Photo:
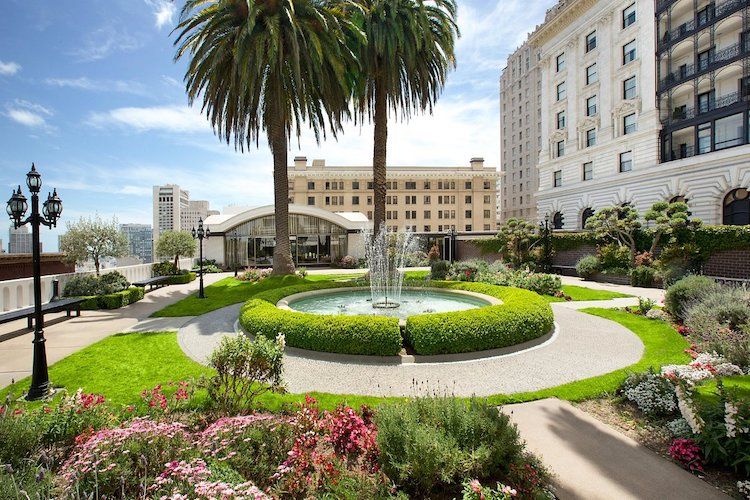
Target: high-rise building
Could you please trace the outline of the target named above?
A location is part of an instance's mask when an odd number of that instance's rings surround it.
[[[153,239],[152,226],[147,224],[120,224],[120,231],[125,235],[128,240],[130,255],[137,257],[144,263],[149,263],[153,261]]]
[[[209,201],[199,200],[190,200],[189,192],[182,189],[178,185],[169,184],[160,186],[153,186],[153,225],[152,234],[154,245],[162,232],[169,231],[190,230],[196,226],[199,218],[204,219],[210,215],[218,212],[209,210]]]
[[[498,200],[498,220],[504,221],[510,218],[536,220],[536,201],[533,195],[538,187],[538,178],[536,165],[541,144],[541,123],[542,117],[540,72],[538,66],[539,52],[528,43],[525,43],[509,56],[500,78],[501,164],[501,175]]]
[[[386,225],[391,228],[408,229],[418,232],[476,231],[494,231],[496,224],[496,202],[498,173],[495,168],[485,167],[483,158],[472,158],[469,166],[453,167],[387,167]],[[313,160],[309,166],[306,157],[296,157],[293,166],[289,166],[289,201],[294,204],[321,208],[335,212],[360,212],[372,221],[374,200],[371,166],[326,166],[324,160]]]
[[[22,226],[16,229],[11,226],[9,230],[8,251],[9,254],[31,254],[33,250],[32,234],[27,226]],[[42,248],[42,244],[40,242],[40,252]]]
[[[536,195],[539,215],[548,214],[557,229],[580,229],[591,214],[601,207],[628,203],[645,212],[655,201],[686,201],[693,215],[707,223],[750,224],[750,122],[747,86],[749,71],[750,42],[744,37],[747,13],[744,4],[680,0],[593,1],[566,0],[549,10],[544,23],[530,36],[529,43],[539,50],[542,87],[542,147],[538,163],[540,187]]]

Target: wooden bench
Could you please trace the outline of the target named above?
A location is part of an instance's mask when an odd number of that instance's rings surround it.
[[[159,288],[168,285],[171,277],[167,276],[158,276],[131,283],[134,286],[140,287],[145,289],[148,285],[150,291],[155,288]]]
[[[551,271],[557,274],[568,276],[577,276],[576,266],[557,265],[551,265],[550,267]]]
[[[49,313],[61,312],[65,311],[68,317],[71,317],[72,311],[76,311],[76,317],[80,316],[81,312],[81,304],[87,299],[83,298],[67,298],[49,302],[42,305],[42,315]],[[25,318],[28,320],[28,328],[33,330],[33,323],[35,312],[33,306],[0,314],[0,324],[9,322]]]

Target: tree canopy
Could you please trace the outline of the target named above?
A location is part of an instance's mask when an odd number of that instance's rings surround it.
[[[66,255],[66,261],[82,264],[89,260],[93,261],[97,275],[99,275],[101,259],[108,257],[122,257],[128,255],[129,251],[127,237],[119,231],[118,219],[104,220],[98,214],[93,217],[80,218],[78,222],[67,222],[67,232],[60,237],[60,251]]]
[[[196,249],[196,242],[191,233],[187,231],[167,231],[160,234],[159,238],[156,245],[156,255],[163,257],[173,257],[175,267],[179,269],[179,260],[180,256],[187,257],[194,257]]]

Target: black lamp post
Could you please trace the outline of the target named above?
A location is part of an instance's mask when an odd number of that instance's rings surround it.
[[[456,231],[454,226],[452,226],[449,233],[449,263],[453,263],[455,259],[456,245]]]
[[[55,227],[58,219],[62,212],[62,202],[54,189],[52,194],[48,194],[47,200],[43,204],[41,214],[39,208],[39,194],[42,184],[40,175],[32,164],[31,170],[27,173],[26,180],[27,187],[31,193],[31,215],[24,220],[28,206],[26,197],[22,194],[20,184],[7,203],[7,212],[11,219],[15,229],[30,223],[32,230],[33,272],[34,294],[34,330],[32,380],[26,399],[31,401],[42,399],[50,395],[51,391],[48,372],[43,324],[41,286],[40,226]]]
[[[233,248],[233,255],[234,275],[235,279],[238,275],[238,249],[239,241],[237,229],[232,232],[233,243],[234,241]]]
[[[200,217],[198,223],[198,227],[192,229],[192,234],[193,238],[197,238],[199,241],[199,264],[200,268],[199,273],[200,273],[199,280],[199,291],[198,298],[205,299],[204,288],[204,279],[203,281],[204,271],[203,246],[203,240],[210,238],[210,231],[207,227],[204,231],[203,221]]]
[[[549,213],[546,213],[543,221],[540,221],[540,232],[542,237],[543,251],[543,267],[545,271],[548,271],[551,265],[551,234]]]

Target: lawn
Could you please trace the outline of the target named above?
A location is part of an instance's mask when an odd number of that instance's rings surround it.
[[[55,386],[74,391],[81,387],[86,391],[103,394],[112,404],[123,405],[138,401],[142,390],[172,381],[183,380],[211,373],[210,369],[202,366],[187,357],[178,346],[175,332],[158,333],[132,333],[116,335],[105,339],[63,359],[50,367],[50,378]],[[685,363],[690,360],[684,350],[689,344],[667,323],[638,316],[618,310],[591,308],[584,311],[619,323],[636,333],[645,345],[644,356],[638,363],[611,373],[538,391],[507,395],[499,394],[487,398],[491,403],[501,404],[553,397],[575,401],[587,399],[614,392],[629,373],[667,364]],[[362,404],[373,406],[385,401],[399,399],[320,393],[310,393],[326,408],[334,408],[340,401],[356,407]],[[275,410],[304,399],[302,394],[269,394],[261,397],[261,403],[269,409]],[[0,400],[11,390],[18,396],[28,388],[28,378],[0,391]],[[750,382],[746,377],[736,383],[748,389]]]
[[[585,301],[608,300],[616,298],[623,298],[632,297],[631,295],[610,291],[593,289],[581,286],[571,285],[562,285],[562,292],[571,297],[573,301]],[[544,296],[549,302],[562,302],[566,300],[564,298],[548,296]]]

